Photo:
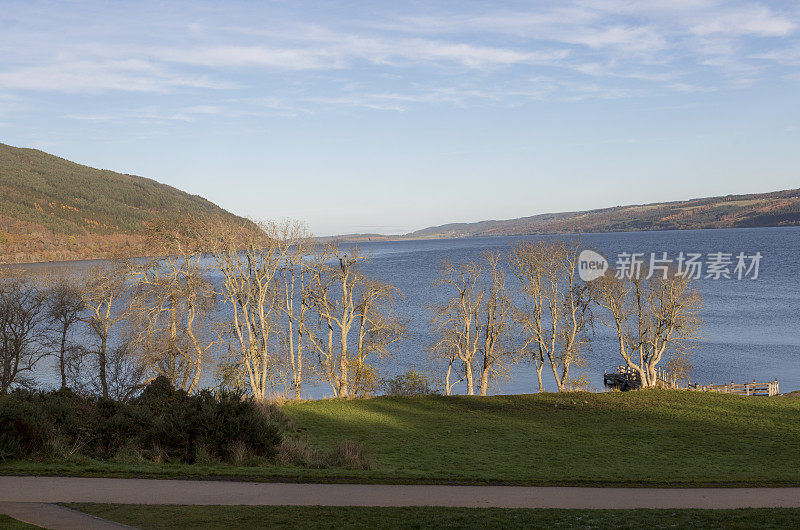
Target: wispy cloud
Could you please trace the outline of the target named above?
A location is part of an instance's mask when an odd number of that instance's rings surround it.
[[[139,59],[121,58],[116,60],[62,59],[47,64],[0,70],[0,88],[11,90],[51,91],[73,93],[97,93],[111,90],[120,91],[149,92],[167,92],[182,88],[222,89],[236,86],[230,82],[215,81],[204,75],[191,74],[172,72],[158,65]]]
[[[167,111],[154,108],[144,108],[112,113],[98,113],[86,114],[76,113],[66,114],[67,118],[84,121],[103,122],[117,122],[144,121],[167,122],[171,121],[186,122],[196,122],[200,116],[217,116],[226,114],[225,108],[220,106],[203,105],[178,108],[176,111]]]
[[[100,21],[86,22],[87,28],[68,25],[56,47],[51,35],[57,19],[16,12],[5,43],[0,43],[0,89],[15,93],[38,92],[89,94],[116,92],[167,94],[182,91],[211,94],[225,89],[241,101],[262,99],[262,106],[290,116],[310,112],[309,105],[357,107],[398,111],[415,104],[516,104],[525,78],[555,79],[555,90],[534,90],[535,97],[635,97],[648,91],[686,93],[731,88],[759,82],[769,67],[794,66],[800,62],[800,46],[797,39],[800,12],[747,1],[697,0],[639,0],[577,0],[573,2],[556,1],[476,10],[466,4],[457,10],[431,5],[398,16],[389,9],[370,18],[262,16],[248,21],[219,9],[215,16],[189,21],[177,18],[119,21],[119,28],[103,28]],[[204,112],[188,112],[176,106],[168,115],[188,118]],[[196,104],[214,114],[216,95]],[[326,74],[335,75],[335,82],[313,77]],[[294,86],[314,87],[309,93]]]
[[[775,12],[764,6],[748,6],[735,10],[716,12],[710,17],[693,26],[691,30],[694,34],[703,35],[720,34],[737,36],[748,35],[767,37],[775,37],[784,36],[792,32],[797,28],[797,24],[792,20]]]

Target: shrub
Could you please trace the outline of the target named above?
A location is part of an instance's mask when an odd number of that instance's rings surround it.
[[[330,456],[330,464],[333,466],[356,470],[364,469],[368,470],[373,468],[373,461],[372,457],[361,443],[351,440],[344,440],[335,447]]]
[[[403,396],[426,395],[436,394],[435,386],[425,374],[417,370],[411,369],[393,378],[385,379],[382,382],[382,388],[385,394],[389,396]]]
[[[180,390],[173,389],[166,378],[158,378],[147,387],[138,398],[126,403],[103,399],[82,397],[68,391],[46,392],[17,391],[0,399],[0,459],[18,458],[85,457],[123,461],[139,461],[144,458],[158,462],[173,461],[192,463],[199,459],[206,463],[220,460],[241,463],[274,456],[283,436],[284,426],[291,421],[276,410],[265,415],[263,407],[239,393],[224,392],[216,396],[207,391],[193,397]]]

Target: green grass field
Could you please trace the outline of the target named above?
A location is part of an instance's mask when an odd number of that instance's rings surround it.
[[[363,443],[374,458],[374,469],[311,468],[265,465],[260,467],[138,464],[83,461],[71,462],[4,462],[0,467],[2,473],[178,477],[234,477],[260,480],[349,481],[359,482],[490,483],[541,485],[652,485],[689,486],[800,485],[800,399],[786,397],[760,398],[689,392],[656,390],[624,393],[582,393],[479,397],[427,397],[313,401],[286,405],[285,409],[301,429],[299,435],[318,447],[329,448],[346,437]]]
[[[274,506],[191,506],[80,504],[72,504],[67,506],[100,517],[144,529],[173,528],[426,528],[621,528],[790,528],[800,526],[800,509],[682,510],[575,510],[418,507],[393,508]]]

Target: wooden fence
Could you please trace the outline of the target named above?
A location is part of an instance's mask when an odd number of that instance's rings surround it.
[[[773,381],[763,382],[742,383],[739,384],[732,382],[728,384],[714,385],[712,382],[707,385],[691,384],[687,387],[691,390],[717,392],[727,393],[750,396],[773,396],[779,394],[779,386],[777,378]]]
[[[773,396],[779,394],[779,387],[777,377],[774,381],[745,383],[733,383],[715,385],[711,383],[704,385],[688,382],[685,387],[669,374],[660,370],[656,370],[656,375],[659,381],[664,387],[699,391],[728,393],[749,396]],[[605,386],[625,390],[640,388],[641,384],[638,372],[624,365],[620,365],[615,370],[604,374]]]

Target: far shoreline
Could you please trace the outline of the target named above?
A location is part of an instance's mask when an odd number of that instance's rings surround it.
[[[479,239],[511,238],[572,236],[572,237],[639,233],[704,232],[763,230],[772,229],[800,229],[800,225],[748,227],[696,228],[661,230],[632,230],[588,232],[565,232],[518,234],[510,235],[484,235],[448,237],[428,237],[382,236],[384,239],[377,239],[380,235],[375,235],[376,239],[349,239],[359,234],[337,236],[311,237],[314,242],[322,244],[333,242],[345,244],[376,243],[392,243],[422,241],[447,241]],[[0,268],[19,266],[37,266],[67,264],[87,264],[110,261],[114,259],[121,259],[138,260],[151,258],[154,256],[140,256],[115,256],[70,260],[7,262],[0,261]]]

